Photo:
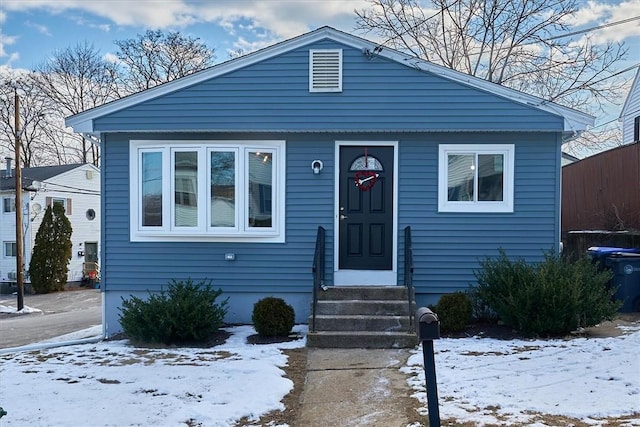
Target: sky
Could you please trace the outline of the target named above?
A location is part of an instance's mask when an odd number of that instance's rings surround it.
[[[92,44],[108,58],[114,58],[115,46],[114,41],[134,38],[149,29],[176,30],[188,36],[196,37],[215,50],[216,62],[228,61],[232,52],[240,51],[247,53],[326,25],[367,38],[374,38],[373,34],[365,35],[354,32],[355,18],[354,10],[361,10],[369,5],[365,0],[119,0],[0,0],[0,69],[33,69],[57,51],[86,42]],[[574,17],[571,28],[577,30],[586,29],[640,17],[640,0],[578,0],[582,6]],[[640,64],[640,18],[620,25],[613,25],[587,34],[598,42],[625,42],[629,49],[628,60],[620,64],[620,70]],[[620,99],[618,106],[606,106],[607,113],[597,118],[596,126],[618,119],[624,99]],[[630,82],[634,75],[634,69],[623,74]]]
[[[294,330],[301,338],[292,342],[261,345],[247,345],[247,337],[256,332],[250,325],[226,328],[232,335],[224,344],[210,348],[142,348],[131,345],[127,339],[26,351],[0,350],[0,405],[9,413],[0,422],[3,427],[25,426],[80,426],[181,425],[190,418],[196,425],[215,426],[230,426],[245,416],[255,420],[273,410],[284,410],[281,399],[294,388],[282,369],[288,364],[285,349],[304,347],[306,343],[306,325],[297,325]],[[625,419],[624,426],[640,426],[640,323],[621,328],[622,336],[606,338],[578,338],[562,340],[500,340],[476,337],[438,339],[434,343],[440,418],[471,422],[478,427],[484,424],[507,425],[515,422],[538,427],[549,425],[536,420],[536,414],[561,415],[576,418],[592,426],[604,426],[603,418]],[[422,349],[418,347],[412,350],[406,365],[398,369],[406,375],[408,388],[415,399],[415,409],[428,420]],[[54,343],[101,334],[101,325],[50,340]],[[0,306],[4,312],[12,308]]]
[[[369,4],[365,0],[101,0],[0,0],[0,65],[8,67],[32,69],[56,51],[87,40],[107,55],[116,51],[113,41],[132,38],[148,29],[175,30],[200,39],[215,50],[218,62],[229,58],[229,53],[239,49],[249,52],[327,25],[353,34],[355,21],[355,10],[361,10]],[[583,6],[574,17],[573,28],[579,30],[640,16],[640,0],[580,0]],[[626,23],[608,27],[590,34],[598,41],[625,41],[630,47],[629,64],[640,64],[640,19]]]

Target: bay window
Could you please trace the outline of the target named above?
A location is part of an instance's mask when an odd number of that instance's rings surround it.
[[[284,242],[284,181],[285,145],[283,141],[130,141],[131,165],[131,240],[136,241],[154,240],[257,241]]]

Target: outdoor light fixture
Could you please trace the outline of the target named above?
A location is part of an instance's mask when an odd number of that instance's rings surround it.
[[[318,175],[323,168],[323,162],[320,160],[314,160],[311,165],[312,170],[315,175]]]

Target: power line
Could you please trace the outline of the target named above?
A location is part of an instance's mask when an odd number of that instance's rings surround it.
[[[541,41],[548,41],[557,39],[576,35],[590,32],[610,27],[623,24],[637,20],[640,20],[640,16],[635,16],[635,17],[624,19],[625,20],[616,21],[598,26],[589,28],[555,36],[547,38]]]

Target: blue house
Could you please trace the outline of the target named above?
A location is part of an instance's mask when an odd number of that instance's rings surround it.
[[[418,305],[433,303],[443,294],[466,289],[474,280],[479,258],[497,255],[500,246],[511,256],[537,261],[545,250],[560,248],[560,183],[562,143],[594,123],[591,116],[400,53],[328,27],[324,27],[189,76],[67,118],[74,131],[99,138],[102,151],[102,217],[101,280],[107,336],[121,331],[118,318],[122,298],[159,290],[172,279],[212,280],[230,299],[227,323],[250,323],[253,304],[265,295],[281,297],[294,307],[298,322],[307,322],[314,283],[311,273],[318,227],[325,229],[324,284],[330,287],[361,285],[402,286],[405,282],[405,229],[410,226],[414,267],[413,280]]]

